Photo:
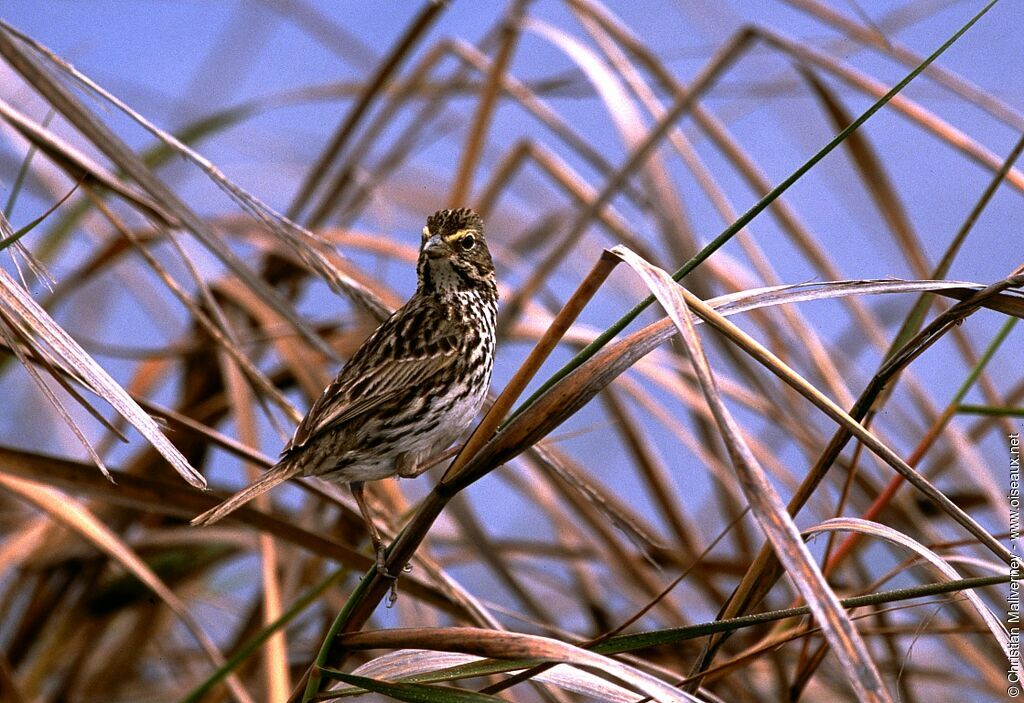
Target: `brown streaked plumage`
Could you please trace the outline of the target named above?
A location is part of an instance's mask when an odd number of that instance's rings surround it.
[[[362,495],[363,482],[395,475],[416,476],[423,461],[445,449],[467,429],[478,412],[489,386],[494,357],[497,292],[493,264],[484,239],[482,219],[469,209],[441,210],[427,219],[417,265],[418,283],[416,293],[363,343],[313,405],[282,452],[278,463],[241,492],[194,519],[192,524],[209,525],[282,482],[298,476],[317,476],[326,480],[350,484],[373,539],[379,568],[384,571],[382,545]]]

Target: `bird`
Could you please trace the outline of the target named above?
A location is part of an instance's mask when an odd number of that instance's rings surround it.
[[[416,477],[430,465],[426,462],[446,449],[469,428],[482,405],[490,385],[495,355],[498,293],[494,265],[485,240],[482,218],[468,208],[439,210],[426,219],[417,261],[417,287],[415,293],[362,343],[314,403],[284,447],[276,464],[242,491],[192,520],[193,525],[211,525],[259,495],[292,478],[314,476],[328,481],[349,484],[373,543],[378,572],[387,577],[384,546],[365,500],[364,483],[393,476]]]

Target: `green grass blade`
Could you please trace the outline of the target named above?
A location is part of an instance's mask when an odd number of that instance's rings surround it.
[[[494,703],[504,699],[474,691],[461,690],[445,686],[409,683],[395,683],[346,673],[332,669],[323,669],[323,675],[372,692],[380,693],[405,703]]]
[[[244,644],[220,667],[190,693],[181,699],[180,703],[198,703],[206,694],[275,633],[283,628],[310,605],[328,588],[339,580],[348,570],[342,567],[331,574],[295,601],[292,606],[274,621],[265,626]]]

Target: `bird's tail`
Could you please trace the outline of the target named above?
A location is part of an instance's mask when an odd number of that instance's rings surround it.
[[[301,474],[301,469],[293,462],[282,462],[269,470],[248,486],[220,504],[196,517],[191,521],[192,525],[203,526],[213,524],[251,500],[268,491],[279,484]]]

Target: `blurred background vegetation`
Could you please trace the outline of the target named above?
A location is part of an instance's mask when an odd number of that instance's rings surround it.
[[[1015,168],[1024,126],[1019,6],[1000,1],[891,101],[882,98],[983,9],[978,2],[598,2],[594,0],[392,3],[267,0],[212,3],[16,0],[0,7],[0,257],[0,701],[299,701],[360,694],[450,701],[453,687],[516,700],[671,700],[666,684],[700,700],[1003,700],[1006,689],[1009,436],[1021,428],[1021,214],[1024,174]],[[483,214],[503,296],[494,396],[508,384],[605,250],[620,244],[640,257],[612,271],[515,402],[545,391],[437,492],[448,458],[420,480],[372,484],[372,499],[390,537],[411,521],[396,553],[416,552],[394,608],[379,606],[386,584],[362,579],[373,554],[348,493],[316,481],[283,487],[217,528],[193,529],[187,521],[266,467],[325,383],[386,312],[409,296],[424,217],[446,206],[471,206]],[[689,262],[683,286],[731,315],[740,337],[719,321],[697,328],[718,388],[710,387],[656,302],[595,356],[585,348],[651,292],[682,305],[667,282],[644,283],[644,263],[673,273]],[[344,677],[355,671],[378,681],[420,676],[402,689]],[[574,663],[520,677],[507,673],[553,660]],[[769,616],[723,623],[724,638],[701,625],[756,612]],[[795,532],[829,527],[802,552]],[[779,357],[759,364],[750,354],[755,339]],[[831,141],[874,105],[882,108],[858,129]],[[828,398],[862,424],[823,412]],[[571,359],[581,367],[550,385]]]

